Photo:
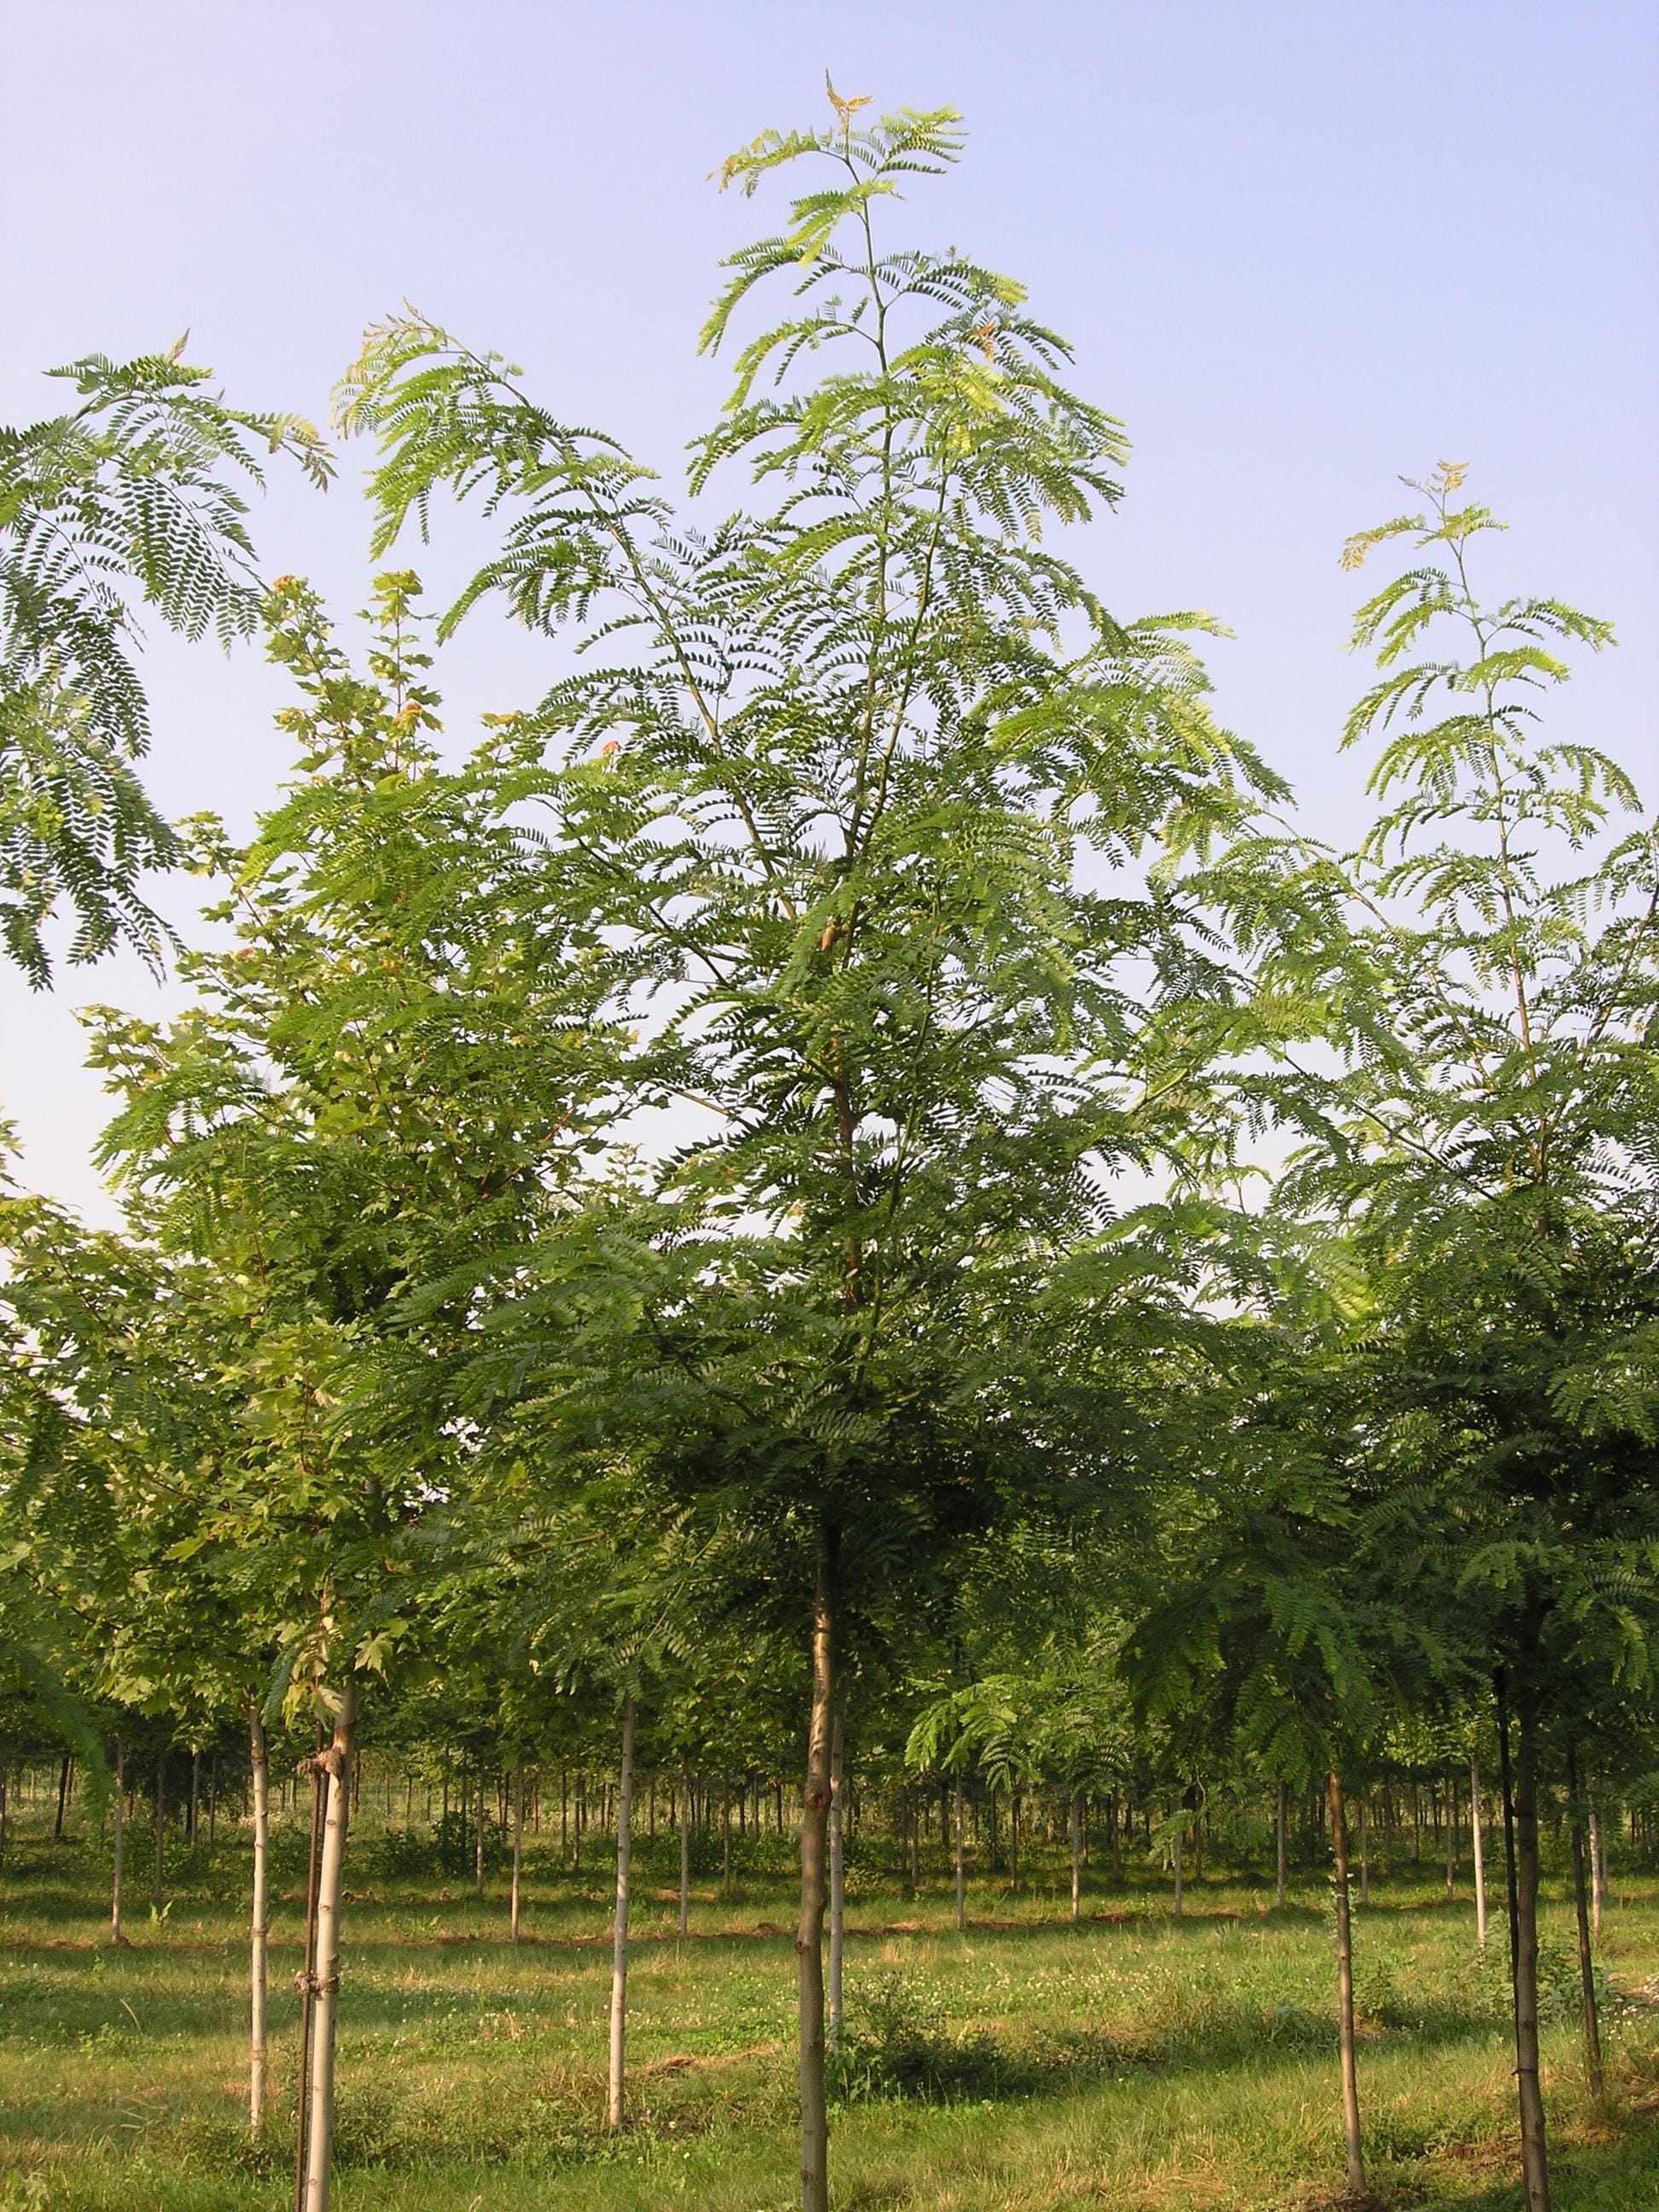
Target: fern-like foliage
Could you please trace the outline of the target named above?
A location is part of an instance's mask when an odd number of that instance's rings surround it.
[[[721,180],[748,191],[793,170],[815,172],[776,234],[733,254],[702,343],[736,356],[726,405],[691,450],[688,492],[738,485],[745,506],[716,524],[690,520],[617,442],[538,403],[507,363],[409,310],[373,328],[338,392],[339,422],[379,441],[371,483],[382,547],[450,495],[483,505],[503,534],[445,619],[450,626],[494,598],[532,629],[572,638],[576,661],[513,726],[524,799],[544,811],[551,849],[573,861],[616,963],[617,1004],[640,1022],[650,1080],[712,1118],[714,1133],[666,1164],[647,1304],[658,1319],[623,1398],[639,1450],[670,1437],[675,1474],[733,1499],[763,1462],[775,1539],[800,1569],[802,1530],[834,1523],[848,1587],[875,1588],[990,1506],[1018,1459],[1009,1379],[1064,1335],[1042,1304],[1057,1253],[1106,1225],[1100,1163],[1160,1147],[1174,1117],[1149,1106],[1147,1007],[1226,983],[1174,872],[1150,897],[1114,889],[1113,873],[1188,853],[1246,820],[1274,779],[1208,715],[1192,616],[1120,621],[1048,538],[1116,501],[1127,442],[1118,421],[1065,385],[1065,343],[1028,312],[1021,286],[966,258],[886,241],[901,190],[950,166],[963,140],[951,112],[873,116],[835,94],[827,129],[769,135],[731,157]],[[744,337],[750,309],[781,289],[782,319]]]
[[[149,707],[135,661],[137,610],[147,605],[180,635],[229,644],[256,628],[261,590],[246,521],[246,488],[262,483],[264,460],[285,453],[319,486],[332,472],[327,449],[311,426],[295,416],[239,410],[207,387],[211,372],[183,361],[183,339],[169,351],[120,363],[92,355],[52,374],[73,381],[80,403],[73,410],[17,428],[0,427],[0,945],[37,987],[51,980],[44,926],[65,902],[76,920],[69,958],[90,961],[124,941],[155,961],[166,934],[141,892],[144,875],[178,859],[177,839],[149,799],[134,768],[150,740]]]
[[[1384,548],[1404,547],[1404,562],[1358,610],[1352,643],[1375,656],[1376,674],[1346,723],[1343,743],[1369,750],[1375,818],[1354,851],[1339,855],[1291,839],[1249,849],[1235,880],[1238,931],[1264,945],[1254,1036],[1273,1069],[1257,1094],[1267,1111],[1305,1139],[1281,1176],[1263,1242],[1289,1255],[1279,1303],[1341,1366],[1355,1426],[1334,1458],[1348,1489],[1352,1562],[1380,1566],[1423,1619],[1445,1626],[1463,1674],[1486,1683],[1499,1668],[1525,1709],[1585,1729],[1600,1701],[1648,1675],[1656,1633],[1654,1437],[1659,1433],[1659,1162],[1656,1023],[1659,1018],[1659,840],[1629,774],[1607,748],[1549,732],[1543,714],[1580,653],[1611,644],[1609,625],[1544,593],[1489,600],[1479,588],[1482,550],[1499,524],[1468,491],[1463,465],[1445,462],[1412,489],[1420,505],[1348,540],[1342,565],[1355,571]]]

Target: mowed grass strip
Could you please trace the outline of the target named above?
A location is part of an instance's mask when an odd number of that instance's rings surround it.
[[[1341,2166],[1324,1884],[1310,1872],[1279,1912],[1258,1883],[1206,1881],[1175,1919],[1162,1883],[1092,1887],[1079,1928],[1065,1923],[1060,1869],[1034,1856],[1021,1894],[980,1882],[959,1936],[942,1874],[913,1898],[863,1863],[848,1898],[848,2034],[840,2063],[833,2162],[837,2205],[1013,2212],[1091,2203],[1134,2208],[1310,2208],[1331,2200]],[[601,2132],[608,1969],[605,1869],[572,1875],[532,1854],[521,1945],[508,1944],[501,1884],[481,1903],[457,1880],[366,1881],[349,1906],[340,2057],[338,2202],[344,2212],[481,2212],[497,2203],[620,2212],[696,2201],[703,2212],[780,2212],[794,2203],[792,1901],[786,1864],[744,1875],[731,1899],[701,1882],[689,1942],[677,1940],[672,1895],[646,1855],[630,1984],[630,2128],[619,2140]],[[0,2204],[70,2212],[277,2212],[287,2203],[300,1910],[289,1891],[272,1917],[273,2119],[258,2145],[246,2130],[245,1850],[234,1841],[194,1870],[171,1866],[165,1919],[135,1911],[129,1947],[109,1948],[96,1856],[26,1837],[14,1844],[0,1897]],[[1517,2204],[1502,1925],[1480,1958],[1469,1908],[1427,1875],[1376,1884],[1357,1932],[1364,2125],[1379,2201],[1494,2212]],[[1659,1881],[1618,1881],[1603,1942],[1613,2096],[1597,2113],[1582,2093],[1569,1917],[1556,1880],[1545,1913],[1546,2059],[1561,2208],[1650,2212],[1659,2200]]]

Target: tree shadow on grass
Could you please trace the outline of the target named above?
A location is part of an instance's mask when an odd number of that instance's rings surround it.
[[[1659,2204],[1659,2129],[1650,2114],[1639,2113],[1626,2118],[1608,2139],[1553,2148],[1551,2160],[1553,2212],[1653,2212]],[[1416,2172],[1385,2168],[1377,2178],[1377,2204],[1388,2212],[1420,2205],[1437,2212],[1521,2212],[1524,2202],[1517,2151],[1506,2143],[1490,2142],[1468,2147],[1464,2158],[1481,2171],[1460,2186],[1455,2153]]]

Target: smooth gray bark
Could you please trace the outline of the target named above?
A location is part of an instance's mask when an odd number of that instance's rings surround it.
[[[125,1811],[123,1751],[119,1736],[114,1738],[112,1802],[112,1875],[110,1940],[112,1946],[121,1946],[125,1941],[122,1925],[124,1815]]]
[[[1470,1764],[1470,1819],[1477,1939],[1480,1950],[1486,1951],[1487,1939],[1487,1910],[1485,1879],[1482,1807],[1478,1754],[1472,1753]]]
[[[306,1901],[302,1934],[302,1969],[296,1979],[301,1998],[296,2065],[295,2143],[294,2212],[304,2212],[309,2126],[317,1930],[317,1897],[326,1778],[322,1756],[323,1744],[319,1724],[316,1754],[307,1758],[296,1767],[295,1782],[289,1785],[292,1800],[297,1800],[299,1776],[307,1777],[312,1784]]]
[[[834,1609],[828,1554],[821,1557],[813,1598],[811,1645],[811,1692],[800,1833],[800,1896],[797,1936],[800,2134],[800,2191],[802,2212],[829,2212],[823,1951],[823,1926],[827,1898],[827,1855],[834,1694]]]
[[[1519,1714],[1518,1759],[1511,1773],[1508,1717],[1500,1696],[1498,1719],[1504,1797],[1513,2013],[1525,2212],[1549,2212],[1550,2197],[1545,2118],[1541,2097],[1537,2008],[1537,1900],[1539,1874],[1535,1776],[1535,1720],[1528,1700],[1523,1699]]]
[[[1071,1891],[1070,1919],[1074,1925],[1080,1919],[1080,1881],[1081,1863],[1080,1839],[1080,1793],[1074,1790],[1071,1796],[1069,1812],[1069,1830]]]
[[[1340,1776],[1334,1771],[1328,1775],[1328,1802],[1334,1866],[1339,1992],[1339,2035],[1347,2187],[1352,2197],[1363,2197],[1366,2189],[1360,2130],[1355,2047],[1352,1939],[1346,1827],[1342,1786]]]
[[[631,1826],[634,1771],[635,1701],[631,1692],[624,1698],[616,1810],[616,1876],[610,2016],[607,2127],[613,2132],[621,2129],[624,2119],[626,2006],[631,1856]]]
[[[1358,1808],[1360,1870],[1360,1901],[1363,1907],[1370,1904],[1369,1812],[1369,1793],[1361,1794]]]
[[[1173,1847],[1173,1911],[1176,1917],[1182,1917],[1183,1909],[1182,1824],[1178,1824],[1174,1831]]]
[[[317,1898],[317,1923],[306,2182],[302,2212],[328,2212],[331,2191],[336,2044],[344,1867],[358,1697],[356,1683],[349,1678],[342,1687],[331,1744],[321,1755],[327,1784]]]
[[[256,1705],[250,1711],[251,1791],[252,1825],[252,1866],[250,1923],[250,2039],[249,2116],[251,2131],[258,2135],[263,2124],[266,2093],[267,2060],[267,1952],[269,1807],[267,1750],[263,1717]]]
[[[164,1750],[158,1753],[156,1768],[155,1794],[155,1842],[152,1893],[152,1910],[159,1918],[163,1903],[165,1795],[166,1754]]]
[[[514,1822],[510,1908],[510,1941],[515,1944],[520,1942],[524,1794],[524,1778],[523,1761],[521,1757],[515,1765],[514,1784],[513,1818]]]
[[[1587,2085],[1595,2103],[1601,2104],[1605,2097],[1605,2081],[1600,2039],[1597,1992],[1595,1987],[1587,1878],[1583,1808],[1578,1784],[1576,1749],[1568,1744],[1569,1815],[1576,1928]]]
[[[837,1699],[832,1730],[829,1826],[830,1935],[828,2010],[828,2039],[831,2046],[838,2043],[842,2029],[844,1929],[844,1721],[841,1701]]]
[[[689,1933],[689,1877],[690,1799],[690,1783],[688,1767],[682,1764],[678,1808],[678,1935],[684,1940]]]
[[[954,1844],[953,1848],[956,1913],[956,1926],[959,1932],[965,1929],[965,1867],[963,1788],[962,1777],[959,1771],[956,1778],[954,1790]]]

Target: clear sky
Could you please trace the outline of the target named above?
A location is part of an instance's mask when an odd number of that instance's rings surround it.
[[[1643,0],[1209,0],[799,6],[787,0],[14,0],[0,14],[7,117],[0,149],[0,420],[52,411],[40,369],[94,349],[119,356],[167,344],[185,325],[235,399],[322,415],[362,325],[407,297],[476,343],[507,349],[550,406],[611,430],[665,471],[720,398],[721,374],[692,352],[719,256],[771,224],[767,206],[720,196],[706,177],[724,153],[766,126],[823,120],[823,74],[884,106],[955,104],[972,130],[968,161],[945,185],[919,185],[909,214],[920,241],[952,242],[1027,282],[1037,312],[1075,342],[1079,388],[1126,419],[1135,446],[1127,503],[1077,550],[1110,605],[1124,614],[1204,605],[1238,634],[1212,653],[1222,713],[1296,781],[1314,826],[1338,836],[1358,819],[1356,766],[1334,758],[1335,731],[1363,673],[1340,650],[1357,586],[1334,561],[1347,531],[1398,510],[1397,477],[1453,457],[1512,526],[1492,570],[1614,618],[1624,642],[1576,685],[1569,719],[1659,787],[1659,5]],[[103,1104],[81,1065],[75,1006],[95,999],[152,1010],[167,1002],[128,961],[64,973],[50,1000],[0,974],[0,1107],[21,1126],[27,1180],[106,1216],[86,1157]],[[155,640],[147,655],[157,721],[151,786],[169,811],[215,808],[244,828],[286,767],[269,720],[281,687],[251,649],[228,661]],[[282,486],[255,518],[265,568],[310,573],[343,615],[363,602],[366,527],[353,455],[325,501]],[[458,744],[479,711],[534,696],[532,646],[481,617],[444,676]],[[414,557],[438,586],[457,574],[454,547]]]

